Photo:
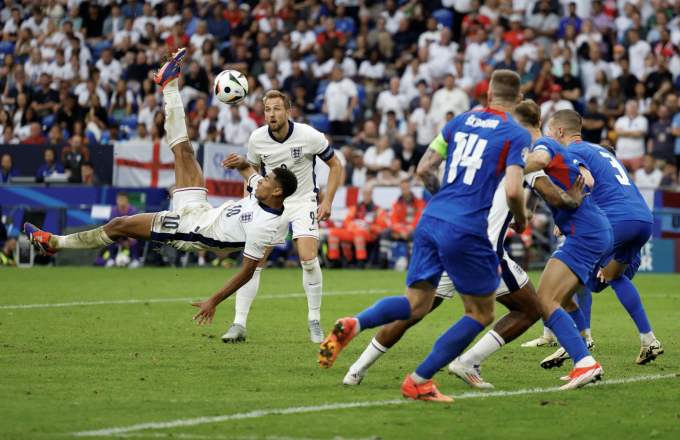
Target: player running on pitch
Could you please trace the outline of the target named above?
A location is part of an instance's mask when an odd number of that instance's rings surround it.
[[[619,300],[630,315],[639,330],[642,347],[635,363],[642,365],[651,361],[664,352],[660,343],[654,335],[637,290],[630,280],[630,275],[626,272],[635,261],[642,248],[653,234],[653,216],[634,182],[630,180],[627,171],[617,158],[603,147],[581,140],[581,129],[582,123],[580,115],[572,110],[563,110],[553,114],[551,122],[552,136],[565,146],[578,166],[592,192],[594,200],[607,217],[611,225],[614,236],[613,250],[602,266],[601,275],[614,290]],[[568,354],[562,348],[542,362],[541,366],[560,366]],[[599,280],[596,272],[586,285],[589,290],[596,290]]]
[[[531,144],[531,134],[516,123],[511,114],[521,99],[519,74],[506,70],[498,70],[493,73],[488,93],[490,105],[484,110],[462,114],[451,120],[442,131],[446,144],[446,171],[441,188],[428,204],[416,229],[413,251],[406,281],[407,288],[404,296],[383,298],[353,318],[340,318],[319,349],[318,361],[323,368],[330,367],[340,352],[360,331],[397,321],[422,318],[431,310],[437,286],[444,271],[448,273],[465,306],[465,315],[436,341],[432,351],[411,375],[407,375],[402,385],[402,395],[418,400],[453,401],[438,391],[432,378],[436,372],[455,359],[495,317],[495,292],[500,284],[499,258],[487,235],[488,217],[495,191],[505,176],[507,204],[515,217],[515,227],[518,233],[524,231],[527,223],[522,186],[525,160]]]
[[[308,328],[312,342],[319,343],[323,340],[323,332],[320,323],[320,309],[322,297],[322,275],[318,259],[319,222],[330,218],[333,199],[341,177],[342,165],[324,135],[310,126],[290,122],[291,102],[287,96],[276,90],[271,90],[263,96],[264,109],[267,125],[256,130],[250,136],[248,147],[248,159],[255,168],[263,167],[265,171],[279,167],[292,171],[298,179],[298,189],[286,202],[281,224],[272,245],[283,244],[288,232],[288,224],[292,222],[293,238],[296,242],[303,270],[302,282],[308,301]],[[246,340],[246,321],[250,308],[259,288],[260,271],[273,247],[270,247],[258,266],[252,279],[238,291],[236,299],[236,312],[234,322],[227,333],[221,338],[226,342]],[[318,156],[331,168],[323,202],[318,204],[318,190],[314,168]]]
[[[472,347],[449,365],[449,373],[454,374],[472,387],[481,388],[494,388],[481,377],[480,363],[497,351],[504,345],[516,339],[534,324],[542,315],[542,310],[533,286],[528,276],[510,257],[503,246],[512,217],[506,200],[505,179],[502,179],[495,193],[488,219],[488,229],[489,239],[498,255],[502,272],[500,284],[495,293],[496,301],[508,308],[509,312],[498,320],[492,329]],[[386,351],[397,343],[409,328],[419,322],[418,320],[395,321],[383,326],[354,365],[351,366],[343,381],[344,385],[356,385],[360,384],[370,368]],[[582,179],[566,193],[554,186],[549,178],[540,170],[541,177],[536,178],[534,189],[559,209],[576,209],[586,195],[582,191],[586,182]],[[418,173],[432,195],[439,191],[441,184],[436,173],[446,154],[447,146],[441,133],[430,145],[418,166]],[[444,274],[437,288],[432,310],[436,309],[444,300],[453,298],[455,289],[450,278]]]
[[[236,168],[247,181],[251,194],[238,202],[230,201],[215,209],[207,201],[207,191],[201,169],[197,162],[187,135],[184,110],[177,84],[182,60],[186,53],[186,49],[179,49],[155,76],[155,82],[161,86],[165,97],[166,129],[168,142],[175,156],[176,189],[173,194],[174,210],[120,217],[97,229],[65,236],[59,236],[42,231],[27,222],[24,227],[29,240],[45,255],[51,256],[62,249],[102,249],[124,236],[141,240],[162,242],[174,248],[189,252],[205,250],[228,251],[244,249],[243,265],[240,271],[206,302],[190,304],[201,308],[194,319],[200,317],[198,324],[212,323],[216,306],[252,278],[258,264],[276,234],[284,211],[284,199],[297,191],[297,181],[295,176],[290,170],[275,168],[263,177],[259,176],[244,158],[232,154],[221,164],[230,169]]]
[[[573,299],[574,295],[599,269],[606,257],[610,254],[614,240],[611,227],[604,213],[591,198],[585,198],[578,209],[558,211],[548,203],[552,211],[556,227],[567,238],[553,254],[542,275],[536,292],[543,307],[544,319],[566,351],[574,361],[574,368],[567,378],[569,382],[559,389],[573,389],[601,379],[604,373],[602,368],[589,353],[584,334],[580,336],[578,328],[585,329],[585,317]],[[528,173],[542,169],[550,177],[554,184],[565,190],[569,189],[581,175],[569,152],[554,138],[544,136],[535,141],[525,169]],[[524,102],[517,107],[516,113],[522,115],[523,125],[538,137],[540,130],[540,108],[531,100]],[[551,135],[557,131],[552,119],[549,126]],[[529,201],[527,208],[531,210],[535,209],[536,203]]]

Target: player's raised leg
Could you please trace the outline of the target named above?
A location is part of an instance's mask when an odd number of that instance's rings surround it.
[[[202,171],[195,157],[194,151],[189,141],[186,127],[184,106],[179,91],[177,78],[181,75],[181,62],[188,51],[182,47],[171,56],[155,76],[154,80],[162,89],[165,105],[165,130],[169,145],[175,157],[175,168],[176,190],[190,188],[195,188],[205,190],[205,185]]]
[[[480,364],[504,345],[513,341],[539,320],[542,314],[542,308],[533,286],[530,280],[525,286],[513,292],[497,297],[496,300],[508,308],[509,312],[498,320],[490,331],[472,347],[449,365],[449,374],[454,374],[467,383],[472,387],[481,388],[493,388],[493,386],[482,378],[480,370]]]

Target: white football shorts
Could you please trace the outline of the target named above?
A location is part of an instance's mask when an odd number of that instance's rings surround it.
[[[521,289],[529,282],[529,278],[525,271],[505,253],[500,260],[502,275],[499,287],[496,291],[496,297],[500,297]],[[435,296],[445,299],[452,299],[456,291],[451,280],[445,271],[441,279]]]
[[[211,249],[208,245],[195,241],[171,240],[167,241],[163,239],[169,235],[180,234],[189,234],[194,232],[195,225],[199,224],[204,214],[214,209],[207,201],[208,189],[196,187],[176,189],[173,193],[173,211],[164,211],[156,213],[152,221],[151,230],[151,240],[163,242],[173,248],[189,252],[201,251]],[[219,234],[211,234],[211,231],[207,230],[201,233],[207,236],[219,236]],[[235,203],[231,200],[227,204]]]
[[[292,201],[286,201],[284,204],[284,212],[282,216],[280,225],[273,239],[272,246],[283,244],[288,233],[288,226],[291,222],[293,233],[293,239],[307,237],[319,240],[319,226],[316,220],[318,204],[315,200],[300,199]]]

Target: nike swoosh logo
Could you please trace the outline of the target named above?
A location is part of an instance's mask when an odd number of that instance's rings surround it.
[[[309,231],[315,231],[315,228],[309,228]]]
[[[323,283],[319,282],[319,283],[315,283],[315,284],[310,283],[309,286],[317,286]]]
[[[266,159],[267,158],[271,156],[272,155],[263,155],[262,157]]]

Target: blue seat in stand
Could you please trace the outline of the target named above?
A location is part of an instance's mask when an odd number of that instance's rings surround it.
[[[321,132],[326,133],[330,133],[330,123],[327,115],[321,113],[313,114],[307,115],[307,119],[312,126],[312,127]]]

